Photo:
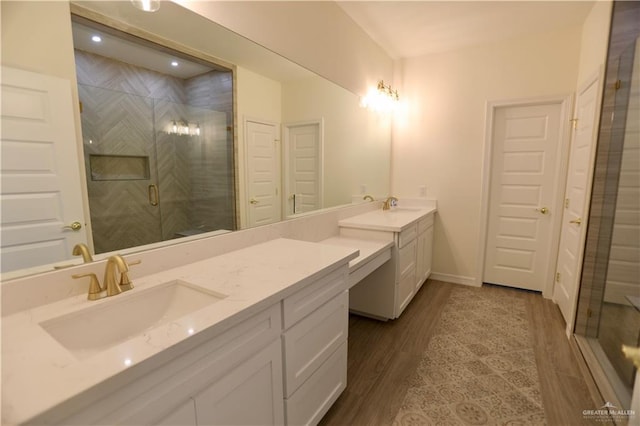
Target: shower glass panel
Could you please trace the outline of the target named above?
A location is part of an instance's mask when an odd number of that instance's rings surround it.
[[[227,129],[227,114],[219,111],[79,84],[79,96],[83,105],[82,128],[93,240],[96,254],[217,230],[234,230],[233,139]]]
[[[587,249],[594,253],[592,264],[593,273],[589,275],[588,286],[580,290],[589,296],[580,300],[579,311],[583,313],[576,321],[576,333],[584,338],[597,362],[606,376],[613,391],[624,409],[628,410],[636,375],[636,369],[632,361],[626,358],[621,349],[623,344],[632,347],[640,346],[640,119],[640,44],[637,40],[623,50],[616,60],[610,61],[607,72],[615,76],[615,93],[610,104],[605,103],[607,123],[601,125],[599,144],[603,141],[609,154],[596,167],[595,179],[599,181],[604,193],[592,199],[592,207],[601,210],[599,228],[593,230],[597,237],[588,238]]]
[[[83,106],[81,118],[91,224],[95,253],[101,253],[161,241],[161,212],[159,206],[154,206],[149,203],[149,185],[157,184],[156,151],[154,134],[153,99],[126,93],[78,84],[79,96]],[[125,156],[138,157],[146,160],[148,167],[148,175],[135,178],[135,170],[127,170],[122,161]],[[96,162],[91,157],[100,155],[102,159],[100,170],[95,170]],[[113,171],[108,173],[109,165]],[[96,179],[99,171],[101,177]]]
[[[608,262],[604,297],[600,314],[599,332],[597,337],[599,344],[629,393],[634,386],[635,368],[632,362],[624,357],[620,349],[623,344],[633,347],[640,345],[639,337],[640,333],[640,119],[640,54],[638,50],[640,46],[637,42],[627,48],[620,57],[618,71],[619,81],[627,87],[617,90],[615,103],[626,110],[613,116],[613,129],[624,129],[611,137],[622,138],[622,159],[619,165],[618,184],[614,220]]]

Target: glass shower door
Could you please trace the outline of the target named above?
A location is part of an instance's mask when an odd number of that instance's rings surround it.
[[[161,224],[154,133],[153,100],[145,97],[79,84],[78,88],[82,109],[81,118],[91,224],[95,253],[103,253],[155,242],[162,240]]]
[[[161,221],[162,235],[164,240],[218,230],[233,230],[235,221],[234,165],[233,160],[233,139],[227,128],[227,113],[163,100],[156,100],[154,113],[157,154],[157,174],[159,178],[159,194],[162,201],[162,216]]]

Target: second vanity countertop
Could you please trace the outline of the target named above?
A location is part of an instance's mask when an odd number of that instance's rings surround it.
[[[200,335],[200,340],[214,336],[237,323],[291,295],[320,276],[344,265],[358,256],[358,249],[285,239],[276,239],[267,242],[155,274],[133,280],[135,288],[120,295],[95,301],[87,301],[86,295],[73,297],[51,304],[20,312],[2,319],[2,424],[22,423],[126,371],[137,370],[137,375],[144,374],[175,356],[175,351],[166,351]],[[173,280],[181,280],[211,292],[220,293],[226,297],[218,302],[156,327],[147,330],[122,342],[90,354],[81,355],[70,352],[45,331],[40,324],[51,319],[92,309],[99,310],[103,305],[130,297]]]
[[[424,207],[396,207],[389,210],[377,210],[348,218],[339,221],[339,226],[343,228],[354,228],[384,231],[399,232],[408,227],[421,218],[436,211],[436,207],[426,206]]]

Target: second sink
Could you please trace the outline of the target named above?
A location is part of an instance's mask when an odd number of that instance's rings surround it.
[[[173,280],[139,292],[135,294],[128,294],[108,300],[98,306],[90,306],[83,310],[71,313],[42,322],[40,326],[62,345],[80,359],[86,358],[98,352],[123,342],[148,330],[177,319],[221,300],[228,296],[205,289],[180,280]]]

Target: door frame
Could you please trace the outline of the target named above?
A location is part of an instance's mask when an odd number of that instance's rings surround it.
[[[288,179],[289,175],[290,132],[291,128],[308,125],[318,125],[319,133],[318,159],[319,163],[318,172],[318,199],[321,209],[324,205],[324,117],[319,119],[285,123],[282,124],[283,145],[282,146],[282,161],[281,166],[282,192],[283,196],[281,197],[283,217],[287,218],[296,214],[289,215],[285,214],[288,201],[289,183]]]
[[[566,184],[566,179],[571,132],[570,120],[572,115],[574,94],[563,95],[535,98],[526,98],[492,101],[487,101],[485,108],[485,134],[483,144],[483,159],[481,173],[481,195],[480,228],[476,273],[475,286],[482,286],[484,276],[487,235],[489,220],[489,210],[492,164],[494,123],[495,113],[498,108],[520,106],[532,106],[548,104],[560,104],[561,109],[560,126],[560,133],[561,153],[555,173],[557,183],[553,198],[553,203],[550,207],[552,212],[556,212],[561,204]],[[559,244],[562,215],[554,214],[552,221],[551,251],[549,255],[549,259],[557,259]],[[549,267],[542,293],[545,298],[552,298],[555,268]]]
[[[238,184],[238,206],[240,210],[239,215],[241,220],[239,230],[248,227],[249,221],[248,191],[249,175],[249,169],[248,164],[249,158],[248,123],[251,122],[264,125],[273,126],[275,130],[275,135],[276,151],[275,155],[276,159],[276,165],[279,175],[276,179],[278,191],[278,195],[281,200],[280,205],[281,207],[283,198],[282,183],[283,174],[282,171],[282,148],[280,134],[280,127],[279,123],[267,120],[244,115],[242,120],[243,130],[243,140],[242,147],[243,151],[240,156],[242,159],[241,163],[243,170],[238,170],[238,177],[240,181]],[[279,215],[281,221],[283,217],[283,212],[282,207]]]

